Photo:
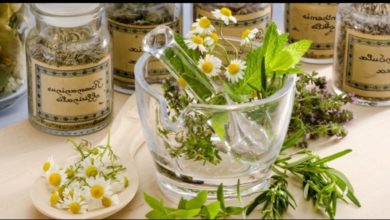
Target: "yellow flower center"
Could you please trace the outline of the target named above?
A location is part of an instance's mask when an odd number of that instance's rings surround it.
[[[112,205],[112,201],[111,198],[105,196],[105,197],[102,198],[102,202],[101,200],[103,206],[106,207],[110,207]]]
[[[198,36],[194,36],[193,35],[192,40],[195,44],[202,45],[203,45],[203,41],[204,42],[202,37]]]
[[[239,65],[234,63],[230,64],[229,64],[228,68],[228,72],[232,75],[234,75],[238,73],[240,69]]]
[[[209,28],[211,24],[210,20],[208,18],[204,17],[203,19],[202,17],[199,21],[199,26],[204,29]]]
[[[250,29],[247,29],[242,33],[241,38],[242,39],[243,39],[247,38],[251,31]]]
[[[213,39],[215,43],[218,43],[219,38],[217,34],[214,32],[210,34],[211,38]]]
[[[46,172],[50,169],[51,165],[50,162],[45,162],[42,167],[42,169]]]
[[[66,172],[66,174],[69,179],[73,177],[75,172],[73,169],[68,169]]]
[[[51,194],[50,199],[50,203],[53,207],[54,206],[59,202],[60,198],[57,191],[55,191]]]
[[[232,16],[232,12],[229,8],[223,7],[220,9],[221,14],[222,14],[229,17],[230,16]]]
[[[79,213],[81,208],[80,204],[76,202],[73,202],[69,204],[68,207],[71,213],[76,214],[78,214]]]
[[[129,181],[127,177],[124,177],[124,186],[125,188],[128,187],[129,183]]]
[[[93,198],[97,199],[101,198],[104,194],[104,187],[100,185],[94,185],[90,190],[90,194],[91,194]]]
[[[202,65],[202,69],[204,73],[209,74],[211,71],[212,73],[213,67],[213,63],[212,63],[209,61],[205,61]]]
[[[187,84],[187,83],[183,77],[179,77],[178,80],[177,79],[179,85],[184,89],[186,88]]]
[[[61,183],[61,175],[58,173],[54,173],[50,174],[50,175],[48,179],[49,184],[53,185],[54,186],[59,186]]]
[[[95,177],[97,175],[98,171],[96,167],[92,165],[90,166],[88,166],[85,171],[86,178],[87,177]]]

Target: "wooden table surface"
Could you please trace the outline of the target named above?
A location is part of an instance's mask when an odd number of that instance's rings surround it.
[[[338,203],[336,218],[390,218],[390,204],[388,200],[390,196],[390,164],[389,160],[390,150],[390,108],[382,107],[370,107],[355,105],[350,105],[346,107],[354,112],[354,120],[347,124],[348,136],[340,141],[334,140],[311,143],[310,148],[324,156],[349,148],[353,150],[353,152],[329,164],[345,173],[352,183],[355,189],[355,193],[361,202],[362,207],[358,208],[351,205],[347,205],[342,202]],[[28,119],[4,128],[0,130],[0,218],[47,218],[35,209],[29,197],[29,190],[35,180],[40,174],[41,163],[51,155],[58,161],[75,154],[70,145],[66,143],[67,137],[57,136],[46,134],[31,126]],[[110,218],[143,218],[149,209],[143,200],[143,192],[147,192],[152,195],[163,198],[156,182],[154,164],[145,143],[137,153],[135,158],[138,173],[140,180],[139,190],[133,200],[123,209]],[[299,183],[291,182],[289,186],[298,204],[297,209],[289,211],[284,217],[289,218],[327,218],[322,212],[314,212],[311,202],[304,201]],[[139,126],[138,115],[134,96],[130,96],[115,93],[115,104],[114,108],[115,116],[122,109],[126,109],[133,119],[134,123],[127,126]],[[314,69],[331,79],[332,65],[315,65],[303,64],[304,68],[309,71]],[[86,139],[96,144],[106,136],[108,128],[98,132],[81,137],[73,137],[74,140]],[[254,212],[249,218],[260,218],[259,212]],[[132,129],[141,133],[141,129]],[[126,138],[131,139],[132,133]]]

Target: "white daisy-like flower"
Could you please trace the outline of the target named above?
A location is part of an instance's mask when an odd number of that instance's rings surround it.
[[[110,183],[100,176],[95,177],[97,178],[87,178],[86,181],[88,185],[89,186],[84,187],[84,193],[88,199],[99,200],[101,200],[102,199],[104,195],[111,195],[112,193],[111,187]]]
[[[80,163],[81,167],[80,173],[79,171],[77,174],[77,176],[89,178],[91,177],[95,177],[100,173],[98,172],[103,172],[103,174],[106,170],[104,169],[104,165],[98,160],[91,158],[86,158]]]
[[[56,166],[56,165],[52,156],[50,156],[42,165],[43,176],[45,176],[46,173],[52,168]]]
[[[82,185],[81,187],[80,182],[73,181],[73,182],[64,189],[63,194],[64,197],[69,197],[67,196],[74,197],[72,196],[76,195],[84,197],[84,192],[82,190]]]
[[[87,208],[87,203],[80,195],[76,194],[73,195],[75,196],[69,196],[65,197],[63,202],[57,207],[67,209],[70,213],[75,214],[81,214],[86,212],[88,207]]]
[[[129,182],[128,178],[124,175],[120,175],[116,178],[118,179],[112,180],[112,182],[111,187],[112,185],[112,191],[115,193],[117,193],[121,191],[125,188],[128,187],[129,183]]]
[[[208,18],[204,16],[205,17],[198,18],[194,24],[193,24],[192,28],[193,28],[192,32],[200,34],[205,35],[212,33],[215,29],[215,28],[211,23],[211,22]]]
[[[220,9],[215,9],[212,13],[214,16],[216,18],[223,21],[226,24],[224,25],[229,25],[229,21],[232,21],[233,23],[237,23],[236,17],[232,16],[232,12],[229,8],[223,7]]]
[[[50,185],[54,187],[58,187],[64,184],[67,180],[67,178],[64,170],[63,169],[59,169],[56,165],[49,169],[49,170],[46,174],[46,179],[49,184]]]
[[[54,190],[51,194],[49,200],[52,207],[57,207],[58,205],[58,203],[59,205],[61,201],[61,197],[60,194],[58,190]]]
[[[236,60],[232,60],[228,66],[226,68],[225,76],[227,77],[230,82],[235,83],[239,81],[239,80],[243,78],[245,69],[246,69],[246,62],[238,59],[234,59]]]
[[[204,44],[209,47],[212,46],[213,46],[217,44],[219,40],[219,36],[214,32],[209,35],[205,37]]]
[[[200,59],[198,65],[198,66],[202,71],[204,73],[209,77],[217,76],[221,71],[222,61],[218,58],[212,55],[207,54],[205,57]]]
[[[249,29],[247,29],[242,33],[241,38],[241,45],[240,43],[241,47],[243,45],[249,44],[256,36],[256,34],[260,31],[256,28],[255,28],[251,30]]]
[[[204,41],[203,37],[202,37],[198,35],[194,34],[188,39],[186,39],[184,40],[187,45],[189,48],[194,50],[197,49],[202,52],[206,52],[206,49],[204,45]]]

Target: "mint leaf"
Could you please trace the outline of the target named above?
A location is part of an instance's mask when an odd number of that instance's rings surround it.
[[[220,203],[219,201],[215,201],[211,203],[206,206],[207,212],[208,214],[207,219],[215,219],[219,212],[220,207]]]
[[[188,219],[193,218],[198,215],[201,209],[199,208],[195,209],[191,209],[187,210],[182,209],[176,210],[171,212],[170,215],[171,216],[175,218],[184,219]]]
[[[208,195],[208,191],[200,191],[196,196],[196,197],[188,201],[187,201],[186,205],[186,209],[194,209],[201,208],[207,200]]]
[[[180,200],[178,205],[178,209],[185,209],[187,201],[187,200],[183,198],[180,199],[182,200]]]
[[[144,216],[147,217],[149,219],[169,219],[169,216],[164,213],[157,210],[153,210],[149,212]]]
[[[295,57],[293,53],[287,50],[282,50],[282,51],[272,58],[273,59],[269,62],[268,69],[270,72],[279,71],[284,71],[288,69],[292,66],[297,62],[297,57]],[[299,59],[298,57],[298,61],[299,63]]]
[[[164,205],[162,201],[159,201],[153,197],[149,195],[145,192],[144,195],[144,199],[151,208],[160,212],[165,213],[166,211],[164,207]]]
[[[226,133],[225,132],[225,126],[228,122],[229,117],[227,112],[216,112],[218,113],[214,113],[211,119],[211,125],[214,130],[222,142],[223,140],[224,142]]]
[[[224,210],[225,210],[225,204],[223,190],[223,184],[221,183],[218,188],[217,191],[217,200],[219,201],[221,209]]]

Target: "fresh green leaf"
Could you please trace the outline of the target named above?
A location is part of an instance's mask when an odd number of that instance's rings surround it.
[[[225,204],[223,192],[223,184],[221,183],[218,188],[217,191],[217,200],[219,201],[221,209],[224,210],[225,210]]]
[[[178,209],[185,209],[186,207],[187,200],[183,198],[181,198],[178,205]]]
[[[187,201],[186,205],[186,209],[195,209],[200,208],[204,205],[207,200],[208,195],[208,191],[200,191],[196,196],[196,197],[192,199]]]
[[[227,112],[216,112],[218,113],[214,113],[211,119],[211,125],[221,141],[224,141],[225,139],[225,125],[228,123],[229,117]]]
[[[159,201],[145,192],[144,195],[144,199],[151,208],[160,212],[165,213],[166,209],[165,211],[164,205],[162,201]]]
[[[163,212],[161,212],[157,210],[152,210],[146,214],[145,217],[147,217],[149,219],[169,219],[170,217],[170,216]]]
[[[195,208],[197,209],[182,209],[176,210],[171,212],[170,215],[171,216],[175,218],[184,219],[191,219],[198,215],[201,210],[200,208]]]
[[[220,203],[219,201],[215,201],[207,205],[206,206],[207,212],[208,214],[207,219],[215,219],[219,212],[220,208]]]
[[[343,156],[353,151],[351,149],[347,149],[342,151],[331,155],[323,158],[317,161],[313,164],[313,166],[326,163],[333,160]]]

